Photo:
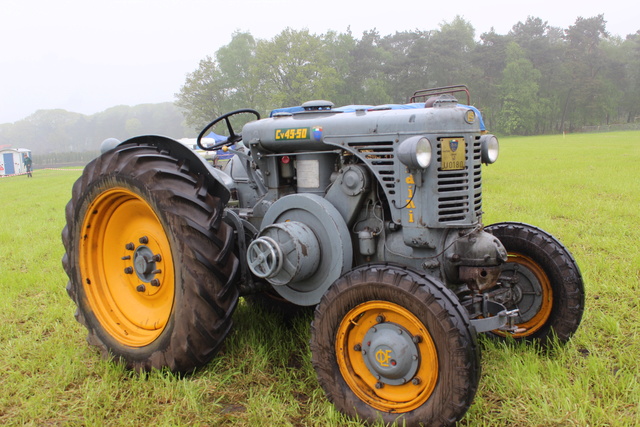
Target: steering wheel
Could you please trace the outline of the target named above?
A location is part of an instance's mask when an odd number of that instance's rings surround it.
[[[253,109],[239,109],[220,116],[208,124],[200,133],[197,138],[197,146],[201,149],[208,151],[215,151],[226,145],[231,145],[243,139],[241,133],[235,133],[229,118],[235,115],[249,113],[255,115],[258,121],[260,118],[259,112]],[[208,148],[203,146],[202,139],[207,131],[209,131],[214,125],[223,120],[225,120],[229,132],[229,136],[226,140],[219,142]]]

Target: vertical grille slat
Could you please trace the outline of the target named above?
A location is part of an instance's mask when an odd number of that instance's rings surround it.
[[[395,160],[393,141],[370,141],[368,142],[347,142],[348,145],[359,152],[362,158],[377,175],[380,179],[380,184],[389,197],[396,194],[396,187]]]
[[[438,170],[437,179],[438,204],[437,208],[438,222],[445,224],[462,221],[474,220],[471,216],[480,217],[482,208],[481,179],[480,142],[476,139],[467,144],[465,156],[465,169],[453,171]],[[442,143],[439,138],[437,147],[438,163],[442,163]]]

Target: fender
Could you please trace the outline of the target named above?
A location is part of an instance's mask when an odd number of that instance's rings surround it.
[[[174,158],[183,160],[186,167],[204,180],[206,187],[226,205],[231,195],[231,191],[235,188],[235,184],[229,175],[215,168],[211,165],[203,158],[179,142],[168,137],[156,135],[144,135],[134,137],[117,144],[117,146],[127,145],[150,146],[155,146],[161,151],[165,151]]]

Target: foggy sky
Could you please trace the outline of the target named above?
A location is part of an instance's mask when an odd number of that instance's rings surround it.
[[[230,42],[234,30],[247,31],[257,38],[270,39],[288,27],[297,30],[305,28],[320,35],[330,30],[345,32],[350,28],[355,38],[360,38],[363,31],[375,29],[382,35],[408,30],[435,30],[444,22],[451,22],[458,14],[474,26],[477,36],[494,28],[498,34],[505,34],[519,21],[524,22],[528,16],[539,17],[556,27],[567,28],[580,16],[587,18],[604,13],[609,33],[623,37],[640,29],[637,6],[622,0],[568,2],[553,0],[526,2],[497,0],[441,2],[422,0],[389,1],[375,0],[237,0],[231,1],[205,0],[2,0],[0,12],[0,123],[16,122],[40,109],[60,109],[86,114],[93,114],[113,106],[173,101],[188,74],[198,68],[198,62]]]

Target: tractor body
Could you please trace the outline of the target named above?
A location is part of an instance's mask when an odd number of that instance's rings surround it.
[[[482,230],[482,186],[481,167],[484,153],[495,137],[481,134],[480,119],[474,109],[459,105],[454,98],[447,98],[428,109],[424,104],[376,108],[361,106],[333,109],[330,103],[314,101],[301,112],[277,112],[270,118],[252,122],[244,126],[242,133],[245,150],[252,156],[249,165],[238,155],[224,169],[235,181],[238,206],[234,211],[259,231],[247,251],[247,262],[253,274],[269,282],[279,294],[294,304],[315,306],[331,283],[347,271],[361,264],[388,262],[406,266],[436,277],[453,289],[468,288],[477,290],[495,286],[501,264],[506,261],[506,251],[497,239]],[[245,170],[252,165],[261,172],[262,183],[251,182],[252,175]],[[321,268],[330,252],[331,269]],[[415,156],[427,157],[426,165],[420,165]],[[288,252],[289,244],[297,249]]]
[[[87,328],[89,342],[134,370],[167,369],[186,373],[204,365],[216,354],[232,326],[232,316],[239,299],[277,308],[315,306],[310,348],[319,383],[339,410],[370,422],[449,425],[460,419],[472,403],[480,378],[480,356],[476,333],[485,332],[494,338],[548,343],[567,341],[577,329],[584,309],[584,287],[578,266],[569,251],[549,233],[528,224],[513,222],[484,225],[482,165],[497,161],[498,139],[485,131],[479,111],[470,106],[466,87],[451,87],[417,92],[408,105],[334,107],[329,101],[311,101],[299,107],[276,110],[263,120],[255,110],[238,110],[216,118],[198,136],[199,148],[211,151],[224,150],[229,162],[217,168],[178,142],[165,137],[143,136],[103,147],[103,154],[89,164],[74,186],[62,238],[66,251],[62,264],[69,277],[67,291],[78,307],[77,318]],[[201,143],[208,129],[225,121],[229,136],[210,147]],[[256,120],[243,120],[242,133],[235,133],[232,117],[253,114]],[[461,104],[452,94],[467,93],[467,103]]]

